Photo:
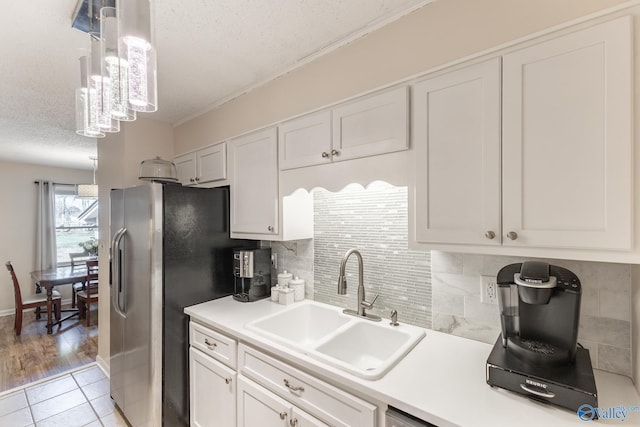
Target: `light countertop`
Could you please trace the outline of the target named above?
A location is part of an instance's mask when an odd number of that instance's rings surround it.
[[[386,403],[439,426],[559,426],[585,426],[574,412],[535,402],[514,393],[486,385],[486,360],[493,346],[487,344],[427,329],[426,335],[413,350],[381,379],[372,381],[360,378],[318,361],[249,330],[244,326],[249,322],[290,307],[277,304],[267,299],[252,303],[240,303],[228,297],[185,308],[185,313],[198,322],[271,354],[366,400]],[[591,422],[597,425],[640,425],[640,398],[630,378],[594,369],[600,408],[620,407],[636,407],[637,412],[629,411],[624,422],[619,419],[602,419]],[[294,304],[317,304],[310,300]]]

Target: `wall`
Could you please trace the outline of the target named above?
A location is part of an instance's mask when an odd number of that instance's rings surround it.
[[[100,246],[99,255],[101,265],[109,265],[110,230],[109,217],[110,213],[109,194],[111,189],[139,185],[143,182],[138,180],[139,165],[141,161],[159,156],[165,159],[173,159],[173,133],[170,125],[152,120],[139,117],[135,122],[122,123],[120,133],[108,134],[106,138],[98,141],[98,156],[100,164],[97,175],[100,205],[99,216],[100,225],[99,232],[99,242]],[[110,353],[110,326],[109,322],[110,312],[109,283],[109,270],[100,268],[99,311],[99,325],[100,329],[98,345],[98,363],[108,372]]]
[[[393,82],[405,79],[481,51],[624,2],[623,0],[536,0],[448,0],[433,2],[400,19],[345,46],[321,57],[217,108],[175,127],[175,152],[179,154],[309,111],[325,106]]]
[[[35,287],[31,280],[29,272],[36,268],[35,254],[37,206],[37,187],[34,183],[35,180],[48,180],[61,183],[92,183],[93,175],[91,170],[83,170],[63,168],[45,167],[38,165],[0,161],[0,197],[3,207],[0,211],[0,256],[1,267],[3,271],[0,275],[0,315],[7,314],[13,314],[15,308],[12,283],[9,275],[4,266],[5,261],[11,261],[16,271],[23,295],[33,294]],[[71,299],[71,285],[59,287],[64,299]]]

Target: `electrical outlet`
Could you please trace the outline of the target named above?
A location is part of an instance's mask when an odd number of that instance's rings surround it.
[[[271,263],[273,268],[277,270],[277,254],[275,253],[274,252],[271,256]]]
[[[495,276],[486,276],[482,275],[481,278],[481,303],[491,304],[498,305],[498,298],[497,291],[498,293],[497,281]]]

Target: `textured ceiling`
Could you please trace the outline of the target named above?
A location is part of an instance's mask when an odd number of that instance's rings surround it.
[[[158,86],[159,110],[145,117],[174,124],[183,121],[296,67],[307,59],[337,46],[367,30],[390,21],[429,2],[424,0],[153,0],[155,11],[155,34],[158,58]],[[78,52],[89,45],[89,36],[70,27],[77,0],[21,0],[4,3],[0,23],[0,109],[0,160],[91,169],[92,163],[89,157],[96,154],[96,140],[75,135],[75,88],[79,80]]]

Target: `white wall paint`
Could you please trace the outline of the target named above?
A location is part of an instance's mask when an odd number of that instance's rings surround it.
[[[34,293],[35,287],[30,277],[30,271],[35,270],[36,238],[35,234],[37,211],[37,187],[34,183],[35,180],[46,180],[62,183],[89,183],[93,180],[92,171],[74,169],[47,167],[22,163],[0,162],[0,198],[2,205],[0,212],[0,259],[2,271],[0,275],[0,314],[11,314],[15,308],[12,281],[4,265],[5,261],[11,261],[18,277],[23,295],[29,295]],[[71,297],[70,284],[56,288],[63,293],[63,300]]]

